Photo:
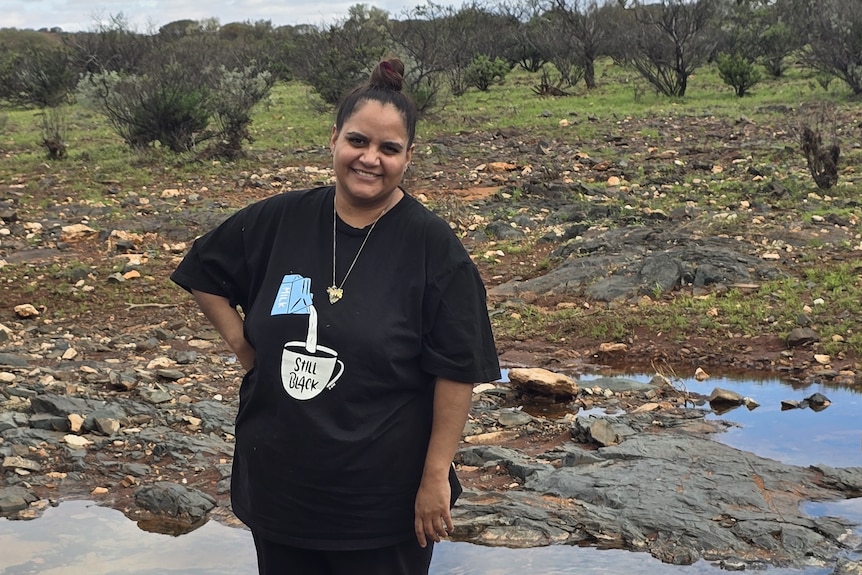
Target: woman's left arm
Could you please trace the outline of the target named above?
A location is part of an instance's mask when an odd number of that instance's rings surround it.
[[[433,419],[431,435],[428,447],[422,479],[417,493],[415,505],[415,533],[420,546],[424,548],[427,544],[427,540],[438,542],[454,529],[450,513],[450,500],[451,490],[448,479],[450,467],[461,438],[471,405],[473,385],[438,377],[435,387],[433,403]]]

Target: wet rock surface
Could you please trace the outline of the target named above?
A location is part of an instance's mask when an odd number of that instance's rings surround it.
[[[544,370],[522,370],[513,383],[477,385],[472,414],[456,459],[466,490],[454,511],[457,539],[488,545],[527,547],[560,544],[592,545],[645,551],[667,563],[688,564],[700,559],[746,565],[797,565],[814,560],[832,566],[844,552],[859,545],[847,520],[809,517],[799,511],[800,502],[862,496],[862,469],[789,466],[720,444],[709,438],[726,424],[705,420],[707,398],[677,389],[660,376],[648,384],[614,377],[600,378],[579,386],[574,378]],[[121,510],[146,530],[176,534],[189,532],[211,517],[236,525],[229,508],[230,460],[233,449],[233,422],[241,374],[232,357],[200,327],[161,333],[160,343],[144,355],[134,341],[148,341],[160,327],[101,345],[128,351],[121,363],[110,357],[84,361],[58,359],[49,342],[62,341],[81,349],[93,344],[85,335],[63,340],[47,328],[37,343],[32,334],[13,330],[11,342],[29,341],[27,347],[3,356],[4,384],[0,406],[0,455],[4,464],[0,491],[0,514],[18,518],[37,518],[47,502],[86,497]],[[560,408],[561,416],[550,418],[524,411],[520,406],[525,394],[535,394],[542,378],[552,386],[543,390]],[[183,354],[203,340],[210,344],[191,361]],[[598,408],[607,413],[578,415],[578,410]],[[116,385],[124,378],[135,385]]]

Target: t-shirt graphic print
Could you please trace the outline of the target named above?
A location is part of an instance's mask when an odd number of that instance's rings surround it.
[[[296,400],[306,400],[314,398],[325,389],[332,389],[345,370],[336,350],[317,344],[318,326],[317,312],[312,302],[311,279],[297,274],[289,274],[284,276],[275,298],[270,316],[291,314],[309,316],[307,335],[305,341],[289,341],[283,345],[281,364],[281,382],[286,392]]]

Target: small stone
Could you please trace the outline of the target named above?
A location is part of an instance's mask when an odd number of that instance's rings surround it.
[[[151,360],[147,365],[146,369],[151,370],[171,367],[176,363],[168,357],[163,356],[159,356]]]
[[[69,414],[68,418],[70,425],[70,431],[77,434],[81,431],[85,418],[78,414]]]
[[[92,490],[91,494],[96,495],[103,495],[109,493],[108,489],[104,487],[96,487]]]
[[[704,381],[710,377],[708,373],[704,370],[702,368],[698,367],[695,371],[694,376],[696,380],[696,381],[700,382]]]
[[[816,362],[822,365],[826,365],[830,363],[831,359],[829,355],[823,354],[816,354],[815,353],[814,358]]]
[[[61,229],[61,234],[60,239],[64,242],[74,242],[94,238],[98,235],[98,231],[83,224],[72,224],[74,225],[64,226]]]
[[[628,348],[627,344],[623,343],[606,342],[599,345],[599,353],[610,353],[623,352],[627,350]]]
[[[31,304],[22,304],[14,307],[14,311],[18,317],[23,318],[29,318],[38,317],[41,313]]]
[[[4,458],[2,466],[6,469],[21,469],[29,471],[38,471],[42,468],[38,462],[18,456],[9,456]]]
[[[62,359],[66,360],[70,360],[74,358],[78,355],[78,353],[76,349],[72,347],[68,347],[63,353],[61,357]]]
[[[87,446],[92,444],[93,442],[84,437],[72,434],[68,434],[63,437],[63,442],[64,442],[71,447],[76,448],[86,448]]]

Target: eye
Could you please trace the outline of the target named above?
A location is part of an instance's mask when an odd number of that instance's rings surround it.
[[[382,148],[385,153],[389,155],[395,155],[399,154],[401,150],[399,147],[392,145],[384,145]]]
[[[364,145],[365,143],[365,139],[361,137],[357,136],[350,136],[346,138],[348,142],[352,145],[356,147],[360,147]]]

